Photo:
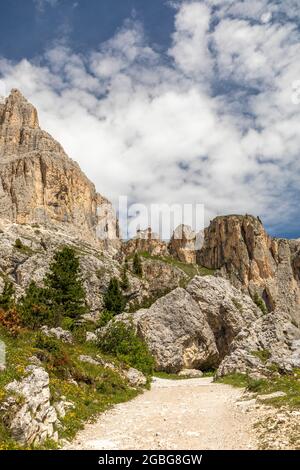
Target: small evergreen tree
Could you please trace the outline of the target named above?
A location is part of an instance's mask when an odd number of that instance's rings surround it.
[[[140,257],[138,253],[135,253],[133,260],[133,271],[136,275],[141,276],[142,276],[143,273],[142,264]]]
[[[13,307],[15,302],[14,295],[15,291],[12,282],[6,279],[5,278],[5,282],[3,291],[1,295],[0,296],[0,308],[6,311]]]
[[[26,290],[24,296],[20,300],[18,307],[19,314],[23,325],[30,328],[35,329],[45,324],[53,326],[56,324],[56,320],[49,306],[49,300],[47,297],[47,293],[45,289],[37,286],[33,280]]]
[[[122,271],[121,286],[121,287],[123,290],[127,290],[129,287],[130,286],[128,277],[127,273],[127,269],[126,264],[125,264]]]
[[[86,296],[81,277],[79,258],[75,255],[75,250],[70,247],[65,246],[60,251],[55,254],[53,263],[50,266],[50,270],[44,280],[47,291],[47,296],[50,302],[52,309],[56,309],[60,316],[66,316],[70,318],[77,318],[87,312]]]
[[[121,291],[119,282],[117,278],[112,278],[110,281],[107,291],[104,296],[104,304],[107,311],[112,313],[117,314],[121,313],[124,309],[126,305],[126,301]]]

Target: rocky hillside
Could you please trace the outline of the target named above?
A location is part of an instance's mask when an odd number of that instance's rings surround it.
[[[266,232],[260,220],[252,216],[241,216],[234,215],[218,217],[213,220],[210,225],[205,231],[203,248],[197,252],[197,259],[198,263],[209,268],[220,270],[221,274],[229,279],[236,287],[241,288],[252,295],[258,294],[264,301],[270,312],[276,310],[287,313],[296,324],[300,325],[300,245],[299,240],[276,239],[269,236]]]
[[[101,234],[106,238],[108,234],[116,237],[118,233],[117,223],[110,204],[104,197],[96,193],[95,187],[82,172],[77,164],[67,156],[60,144],[39,127],[38,115],[36,110],[15,88],[0,107],[0,217],[19,224],[40,223],[44,224],[54,223],[56,227],[60,225],[68,226],[68,230],[78,233],[82,239],[93,241]]]

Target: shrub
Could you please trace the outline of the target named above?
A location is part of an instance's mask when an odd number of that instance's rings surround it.
[[[20,314],[21,320],[24,326],[34,329],[36,329],[43,325],[55,326],[58,320],[53,312],[49,306],[49,301],[46,290],[44,288],[38,287],[34,281],[32,281],[26,290],[24,296],[20,300],[18,306],[18,310]]]
[[[15,291],[12,282],[6,279],[5,279],[4,283],[5,282],[3,291],[1,295],[0,296],[0,308],[4,310],[7,310],[13,307],[15,302],[14,295]]]
[[[81,276],[79,260],[75,253],[75,250],[66,246],[55,254],[53,263],[51,264],[49,273],[46,275],[44,283],[48,291],[48,297],[52,306],[52,308],[58,311],[60,316],[66,316],[70,318],[77,318],[87,312],[86,296]]]
[[[128,290],[130,286],[129,280],[127,274],[127,269],[126,264],[125,264],[122,271],[121,286],[122,289],[124,290]]]
[[[253,300],[255,304],[259,307],[264,315],[268,313],[268,311],[266,305],[264,301],[259,295],[257,292],[256,292],[253,297]]]
[[[101,316],[97,323],[97,327],[100,328],[104,327],[105,326],[109,323],[109,321],[113,319],[114,315],[114,313],[106,310],[101,313]]]
[[[4,310],[0,309],[0,323],[12,336],[16,336],[19,334],[21,327],[21,320],[19,315],[16,309],[15,308],[11,308],[7,310]]]
[[[134,367],[141,371],[147,375],[152,375],[153,371],[154,361],[146,344],[135,334],[133,326],[116,320],[111,326],[103,337],[99,341],[98,346],[103,353],[114,355],[121,361],[129,366]]]
[[[136,275],[141,276],[142,276],[143,272],[142,264],[141,259],[138,253],[135,253],[133,260],[133,271]]]
[[[108,288],[104,296],[104,305],[106,310],[116,315],[117,314],[121,313],[124,309],[126,305],[126,301],[121,291],[120,286],[118,279],[114,278],[113,277],[110,281]]]
[[[25,247],[24,246],[20,239],[18,237],[15,241],[15,248],[16,248],[20,250],[21,250]]]

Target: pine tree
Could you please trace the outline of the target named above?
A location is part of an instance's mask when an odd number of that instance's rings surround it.
[[[120,313],[124,310],[126,303],[126,301],[121,291],[120,286],[118,279],[114,278],[113,277],[110,281],[108,288],[104,296],[104,303],[106,310],[115,314],[119,314]]]
[[[123,290],[127,290],[129,287],[130,286],[128,277],[127,273],[127,269],[126,264],[125,264],[122,271],[121,287]]]
[[[133,260],[133,271],[136,275],[141,276],[142,276],[143,273],[142,264],[140,257],[138,253],[135,253]]]
[[[44,280],[47,291],[47,295],[50,301],[52,309],[56,309],[60,316],[66,316],[70,318],[78,318],[87,311],[86,298],[86,294],[83,285],[81,276],[79,259],[76,255],[74,249],[66,246],[55,254],[53,263],[50,266],[50,270]]]
[[[20,316],[23,325],[33,329],[39,328],[40,326],[45,325],[55,326],[57,323],[54,313],[50,308],[46,290],[44,288],[38,287],[33,280],[29,285],[25,292],[25,294],[20,300],[18,305],[18,309]]]
[[[6,279],[5,282],[3,291],[1,295],[0,296],[0,308],[6,311],[13,307],[15,302],[14,295],[15,291],[12,282]]]

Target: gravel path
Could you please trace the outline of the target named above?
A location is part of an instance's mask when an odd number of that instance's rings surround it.
[[[211,378],[205,378],[181,380],[168,380],[155,378],[151,390],[147,391],[130,402],[119,404],[101,415],[96,423],[86,425],[83,431],[79,432],[75,440],[65,448],[70,449],[105,450],[115,449],[122,450],[128,449],[133,450],[148,449],[155,450],[164,449],[168,450],[179,449],[185,450],[226,449],[255,449],[257,445],[252,425],[256,417],[256,413],[243,413],[235,403],[240,399],[243,391],[226,385],[213,383]]]

